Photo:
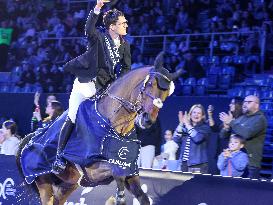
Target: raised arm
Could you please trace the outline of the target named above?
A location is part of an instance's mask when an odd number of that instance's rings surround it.
[[[85,27],[85,34],[89,37],[96,34],[97,31],[95,26],[97,22],[99,15],[104,4],[110,2],[109,0],[97,0],[97,3],[94,9],[95,10],[91,10],[88,16]]]

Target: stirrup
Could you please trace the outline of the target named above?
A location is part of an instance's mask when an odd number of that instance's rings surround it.
[[[58,158],[54,161],[52,168],[52,173],[56,174],[60,174],[60,173],[64,172],[64,171],[66,168],[66,163],[67,165],[66,161],[62,160],[64,159]]]

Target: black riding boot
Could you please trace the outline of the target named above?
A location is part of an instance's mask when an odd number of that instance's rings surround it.
[[[57,151],[56,159],[52,167],[53,173],[58,174],[59,174],[65,170],[67,162],[61,157],[61,153],[62,153],[64,149],[71,134],[74,127],[74,124],[67,115],[67,118],[64,123],[59,134],[58,144]]]

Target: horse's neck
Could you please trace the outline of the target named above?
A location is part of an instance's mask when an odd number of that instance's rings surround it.
[[[105,117],[108,118],[112,125],[119,134],[125,135],[131,131],[134,127],[134,121],[138,113],[130,111],[126,108],[119,102],[115,100],[108,96],[105,96],[99,103],[98,108],[99,112]],[[148,72],[147,71],[141,72],[134,74],[139,77],[132,78],[135,75],[127,75],[123,77],[123,78],[119,80],[121,82],[114,82],[117,83],[109,88],[109,93],[114,96],[121,97],[124,99],[133,103],[135,103],[139,94],[142,80],[144,79]]]
[[[124,107],[121,103],[116,100],[115,100],[108,96],[105,96],[100,102],[98,108],[99,112],[105,117],[108,118],[113,128],[120,134],[125,136],[128,133],[134,128],[134,121],[136,117],[136,113],[131,111]],[[136,97],[132,99],[131,94],[133,94],[127,90],[131,90],[129,89],[125,89],[124,92],[119,92],[111,94],[119,97],[123,97],[124,99],[129,101],[133,103],[136,101]]]

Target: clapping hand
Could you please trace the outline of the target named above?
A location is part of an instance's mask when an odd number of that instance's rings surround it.
[[[232,120],[233,120],[233,116],[231,112],[228,113],[228,114],[224,112],[222,112],[219,114],[219,118],[224,124],[229,125]]]
[[[190,123],[190,118],[186,110],[184,113],[184,115],[182,111],[179,111],[178,115],[179,121],[179,123],[185,125],[187,128],[191,126]]]
[[[188,113],[187,112],[186,110],[184,113],[183,122],[187,128],[190,124],[190,117]]]

